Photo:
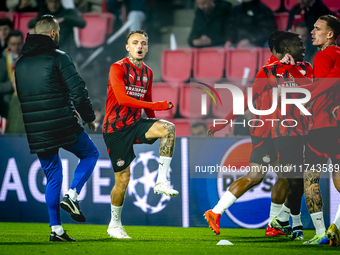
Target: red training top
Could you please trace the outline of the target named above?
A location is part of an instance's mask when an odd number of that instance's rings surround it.
[[[340,90],[338,79],[334,79],[340,77],[340,47],[334,46],[330,46],[323,50],[319,52],[315,55],[314,62],[314,76],[316,79],[321,78],[318,85],[315,90],[311,93],[314,100],[311,109],[312,116],[309,122],[309,130],[312,130],[327,127],[336,126],[336,120],[332,114],[332,110],[337,106],[339,106],[340,98]],[[325,80],[321,79],[323,78],[328,78]],[[340,117],[338,111],[338,119]]]
[[[300,109],[294,105],[290,104],[286,104],[286,115],[282,115],[281,110],[281,97],[279,97],[278,104],[276,111],[272,115],[272,119],[279,119],[279,121],[276,121],[272,129],[272,138],[282,137],[289,136],[293,136],[306,135],[308,130],[308,117],[300,114]],[[313,69],[312,65],[308,62],[297,62],[295,66],[295,70],[298,70],[301,75],[310,79],[301,79],[295,80],[292,74],[285,69],[286,65],[280,64],[280,68],[278,73],[283,72],[280,76],[284,77],[278,81],[278,85],[282,87],[300,87],[300,83],[304,81],[308,81],[310,82],[313,77]],[[293,98],[291,94],[286,94],[287,98]]]
[[[308,63],[298,63],[297,68],[293,68],[280,63],[275,57],[276,61],[270,65],[266,65],[262,67],[256,76],[255,80],[252,86],[253,98],[253,102],[255,102],[255,109],[260,110],[267,110],[271,108],[272,104],[272,88],[277,86],[285,82],[287,78],[292,77],[286,69],[288,68],[293,69],[297,72],[300,72],[299,69],[304,70],[305,76],[308,72],[308,76],[312,76],[312,66]],[[275,112],[269,115],[253,115],[253,119],[257,121],[252,121],[251,125],[257,127],[250,127],[250,135],[263,138],[270,138],[274,137],[271,121],[265,121],[268,119],[273,119],[273,114],[276,116]],[[214,127],[212,126],[209,128],[214,132],[220,130],[229,124],[231,120],[235,119],[239,115],[233,115],[232,111],[224,118],[229,122],[223,125],[221,124]],[[247,101],[249,96],[246,94],[244,98],[244,104],[245,110],[248,109]],[[293,133],[299,133],[303,134],[302,130],[303,126],[299,130],[295,130]],[[293,132],[286,130],[286,135]],[[275,137],[281,136],[277,131]],[[287,108],[287,114],[289,111],[287,106]],[[304,125],[301,122],[300,125]],[[284,133],[283,131],[280,132]]]
[[[127,57],[111,65],[109,75],[106,105],[106,113],[103,122],[103,133],[111,133],[127,127],[135,123],[141,119],[142,112],[142,108],[144,108],[146,115],[150,118],[155,118],[154,110],[168,110],[168,102],[166,101],[156,102],[152,103],[152,92],[151,94],[153,75],[152,71],[148,66],[143,63],[141,68],[138,68],[131,63]]]

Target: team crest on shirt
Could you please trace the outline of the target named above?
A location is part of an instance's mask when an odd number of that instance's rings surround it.
[[[117,166],[121,167],[122,166],[125,164],[125,161],[119,158],[118,160],[117,158]]]
[[[270,163],[270,157],[271,156],[267,155],[263,157],[263,161],[266,163]]]
[[[143,76],[143,82],[146,82],[144,83],[148,82],[148,80],[147,76]]]
[[[300,69],[300,73],[305,76],[306,75],[306,71],[302,69],[301,71]]]

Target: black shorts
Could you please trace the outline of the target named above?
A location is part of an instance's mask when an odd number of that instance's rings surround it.
[[[133,149],[133,144],[153,144],[158,138],[149,140],[145,137],[145,133],[150,129],[153,124],[160,119],[141,119],[136,123],[122,130],[117,131],[112,133],[103,133],[104,138],[108,151],[109,156],[111,161],[114,172],[119,172],[127,168],[136,156]]]
[[[303,178],[304,150],[304,136],[286,136],[288,137],[283,137],[273,138],[275,147],[277,153],[281,171],[283,177],[288,178]]]
[[[306,153],[305,157],[306,157],[305,163],[308,164],[309,169],[312,167],[317,168],[318,164],[322,165],[327,163],[328,158],[331,158],[333,166],[340,163],[340,144],[338,139],[339,135],[338,131],[338,127],[326,127],[309,131],[307,138],[306,149]]]
[[[254,136],[251,136],[252,142],[252,151],[250,161],[250,163],[255,163],[261,165],[265,165],[272,164],[276,159],[277,161],[277,154],[275,150],[275,147],[272,138],[262,138]]]

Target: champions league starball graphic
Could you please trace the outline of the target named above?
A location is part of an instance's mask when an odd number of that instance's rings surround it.
[[[149,151],[147,152],[141,152],[132,162],[130,166],[131,172],[130,178],[130,182],[128,188],[128,195],[135,197],[134,205],[140,208],[143,212],[151,214],[157,213],[161,211],[167,206],[167,202],[170,201],[170,196],[154,194],[153,189],[155,185],[158,172],[159,157],[155,156],[153,151]],[[169,170],[168,178],[171,172],[171,167]],[[172,189],[174,187],[171,185]]]

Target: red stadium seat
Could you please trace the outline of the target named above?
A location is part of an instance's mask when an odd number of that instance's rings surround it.
[[[212,101],[212,111],[213,115],[219,118],[224,118],[233,108],[233,98],[231,93],[229,89],[217,88],[216,89],[216,90],[221,99],[222,103],[222,106],[216,99],[216,106]],[[242,86],[236,85],[237,86],[241,89],[243,93],[246,87]]]
[[[79,36],[80,46],[86,48],[92,48],[97,47],[104,43],[105,39],[105,36],[108,30],[108,16],[105,14],[86,13],[82,15],[85,20],[86,20],[86,24],[85,28],[81,29],[79,29]]]
[[[278,28],[278,30],[285,31],[286,31],[288,22],[289,14],[288,12],[284,12],[280,13],[276,13],[274,14],[275,16],[276,21]]]
[[[322,0],[322,1],[330,10],[331,11],[335,13],[340,10],[340,1],[338,0]],[[293,7],[298,4],[298,1],[296,0],[285,0],[284,2],[286,10],[291,10],[292,8]]]
[[[330,10],[331,11],[335,13],[339,11],[340,9],[340,1],[338,0],[322,0],[323,2]]]
[[[281,2],[281,0],[261,0],[261,2],[268,6],[272,11],[276,11],[280,8]]]
[[[223,73],[225,65],[225,48],[219,47],[221,48],[208,48],[197,50],[194,54],[194,66],[193,73],[195,79],[208,78],[211,80],[218,81],[223,77]]]
[[[0,18],[9,18],[13,23],[14,26],[16,20],[17,14],[18,13],[8,12],[0,12]]]
[[[173,119],[169,121],[175,124],[176,130],[176,137],[183,136],[190,136],[190,123],[189,119]]]
[[[255,77],[258,67],[259,57],[262,52],[262,48],[257,48],[253,47],[255,48],[240,49],[228,50],[227,52],[226,63],[226,75],[229,80],[232,79],[238,79],[243,78],[245,70],[245,68],[250,68],[249,72],[248,79],[251,79]]]
[[[201,113],[201,95],[203,94],[207,95],[207,113],[209,112],[211,101],[211,97],[205,93],[205,92],[200,89],[196,88],[198,87],[202,87],[202,85],[192,82],[192,83],[185,85],[181,86],[180,89],[180,96],[179,107],[180,113],[183,117],[190,118],[199,118],[204,117]]]
[[[284,0],[284,5],[287,11],[288,9],[288,11],[291,10],[296,4],[297,6],[298,2],[297,0]]]
[[[186,81],[190,79],[193,62],[193,53],[196,49],[187,48],[178,49],[173,51],[169,50],[166,50],[162,52],[161,74],[164,81],[173,82],[182,82]]]
[[[174,106],[171,110],[165,111],[156,111],[156,117],[159,118],[173,118],[174,115],[176,111],[178,103],[179,91],[178,85],[176,85],[168,83],[154,83],[152,89],[152,100],[153,102],[160,101],[166,101],[171,102]]]
[[[30,20],[35,18],[37,17],[37,13],[32,12],[28,12],[26,13],[19,13],[17,14],[17,18],[15,24],[15,29],[16,29],[20,30],[23,34],[25,39],[27,34],[29,30],[28,28],[28,24]]]
[[[263,48],[262,50],[262,54],[260,63],[259,64],[259,68],[265,65],[272,55],[272,54],[269,48]]]

